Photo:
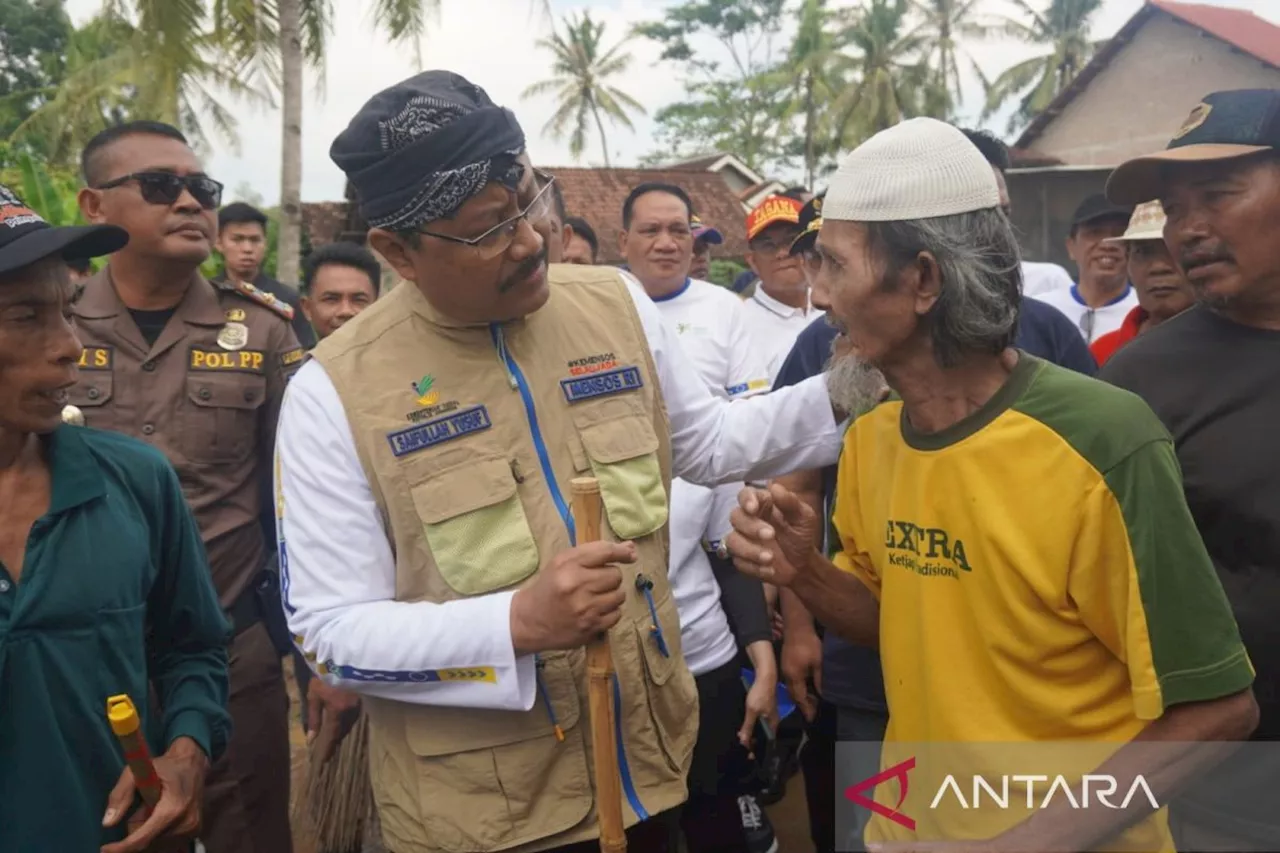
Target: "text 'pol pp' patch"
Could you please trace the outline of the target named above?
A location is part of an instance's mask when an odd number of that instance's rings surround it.
[[[486,408],[482,405],[477,405],[440,418],[427,421],[399,430],[387,434],[387,438],[394,456],[398,458],[466,435],[488,429],[492,424]]]
[[[265,353],[257,350],[242,350],[230,352],[218,350],[205,350],[193,348],[190,353],[189,369],[193,371],[220,371],[262,373],[264,369]]]
[[[580,377],[564,378],[560,383],[566,399],[571,404],[594,398],[612,395],[617,393],[636,390],[644,386],[639,369],[633,365]]]

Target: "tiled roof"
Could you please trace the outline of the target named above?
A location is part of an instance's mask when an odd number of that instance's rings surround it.
[[[329,202],[305,203],[301,205],[302,228],[313,248],[340,240],[364,243],[368,229],[358,212],[353,188],[348,184],[346,191],[346,200],[341,202]]]
[[[301,204],[302,230],[307,236],[312,247],[316,247],[337,241],[345,227],[348,206],[347,202],[317,202]]]
[[[689,171],[704,171],[709,169],[713,165],[722,159],[725,155],[721,153],[712,153],[687,160],[672,162],[665,167],[670,170]]]
[[[714,250],[717,257],[740,258],[746,253],[745,214],[743,206],[723,178],[714,173],[703,171],[688,171],[678,168],[656,169],[594,169],[570,167],[547,167],[547,171],[557,177],[569,215],[583,217],[597,232],[601,245],[601,262],[618,264],[622,259],[618,251],[617,236],[622,229],[621,212],[623,203],[630,190],[641,183],[657,181],[674,184],[684,189],[693,201],[695,211],[706,224],[713,226],[723,234],[726,242]]]
[[[1149,0],[1150,4],[1268,64],[1280,68],[1280,28],[1250,11],[1200,4],[1181,3],[1168,0]]]
[[[1017,148],[1029,148],[1046,128],[1132,40],[1138,31],[1153,15],[1164,13],[1185,24],[1197,28],[1234,48],[1274,67],[1280,68],[1280,28],[1249,11],[1167,0],[1148,0],[1091,59],[1067,87],[1039,114],[1025,128],[1015,144]]]

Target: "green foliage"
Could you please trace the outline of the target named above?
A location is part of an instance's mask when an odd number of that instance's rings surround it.
[[[19,194],[27,204],[52,225],[61,226],[84,224],[77,200],[80,181],[75,173],[64,170],[50,169],[29,152],[25,151],[17,156],[17,170],[21,178],[19,185]]]
[[[656,117],[658,140],[663,152],[654,159],[674,159],[715,151],[731,151],[753,169],[760,170],[785,164],[790,83],[778,73],[781,54],[775,42],[781,38],[786,12],[786,0],[687,0],[679,5],[668,7],[662,20],[639,25],[636,32],[663,45],[662,59],[677,63],[686,71],[685,99],[660,110]],[[708,44],[718,45],[715,51],[706,50]]]
[[[73,28],[60,0],[0,0],[0,138],[5,138],[47,98],[50,89],[64,74],[67,46]]]
[[[730,287],[734,281],[748,267],[735,261],[727,259],[711,259],[708,278],[713,283],[726,288]]]
[[[606,51],[601,44],[605,23],[593,21],[589,12],[583,12],[581,17],[566,17],[564,34],[556,32],[549,38],[540,39],[537,44],[551,53],[553,77],[529,86],[521,96],[527,98],[555,92],[558,107],[542,131],[557,141],[568,135],[571,156],[579,160],[586,148],[586,138],[592,122],[598,131],[605,167],[610,164],[603,117],[607,117],[611,123],[635,130],[627,111],[643,114],[646,110],[637,100],[620,89],[607,83],[608,79],[625,73],[632,60],[630,53],[619,52],[626,42],[625,38]]]
[[[833,168],[837,154],[907,116],[948,116],[956,83],[954,34],[978,30],[972,18],[977,0],[919,0],[867,0],[854,7],[828,8],[826,0],[803,0],[794,8],[779,0],[688,0],[668,9],[663,20],[642,25],[638,32],[664,45],[663,58],[682,63],[689,73],[685,98],[657,113],[659,149],[645,159],[651,164],[711,151],[732,152],[758,172],[787,167],[797,159],[803,164],[808,185]],[[786,52],[774,50],[787,15],[796,15],[795,33]],[[718,55],[704,49],[705,43],[719,43]]]
[[[1008,102],[1017,101],[1017,108],[1009,120],[1007,130],[1011,134],[1045,109],[1056,96],[1066,89],[1103,43],[1089,40],[1092,22],[1101,8],[1103,0],[1049,0],[1043,11],[1038,11],[1025,0],[1010,0],[1023,19],[1006,17],[1001,19],[999,31],[1022,41],[1047,47],[1049,52],[1009,67],[993,81],[982,80],[987,92],[982,118],[986,120]]]

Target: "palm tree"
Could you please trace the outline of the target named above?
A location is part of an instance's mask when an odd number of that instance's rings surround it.
[[[911,6],[909,0],[870,0],[866,7],[854,11],[852,21],[842,35],[856,51],[852,65],[856,82],[847,87],[835,104],[842,143],[845,147],[853,147],[864,139],[897,123],[904,118],[922,114],[937,97],[930,90],[928,72],[920,57],[924,44],[924,37],[914,32],[903,33]]]
[[[802,114],[802,154],[807,186],[813,186],[819,163],[834,153],[836,140],[832,132],[828,106],[837,100],[844,89],[844,78],[851,62],[841,51],[837,36],[830,25],[833,15],[825,8],[825,0],[804,0],[800,10],[797,32],[786,60],[777,72],[784,79],[792,81],[792,109]]]
[[[280,89],[282,105],[281,193],[277,277],[284,282],[297,283],[301,250],[302,107],[303,73],[305,64],[322,73],[333,13],[332,0],[215,0],[214,11],[220,44],[236,58],[241,67],[255,71],[267,85]],[[412,44],[419,69],[422,65],[421,43],[431,19],[439,12],[439,0],[376,0],[373,10],[374,25],[394,42]]]
[[[1049,52],[1017,64],[1007,69],[990,83],[983,79],[987,100],[981,117],[985,120],[1009,101],[1020,97],[1016,111],[1009,120],[1008,131],[1012,133],[1046,108],[1053,99],[1067,87],[1087,63],[1102,43],[1089,40],[1092,19],[1102,6],[1102,0],[1050,0],[1044,12],[1038,12],[1024,0],[1010,0],[1028,20],[1002,19],[1000,28],[1002,32],[1032,44],[1048,46]]]
[[[963,52],[957,47],[960,38],[979,38],[988,34],[988,28],[977,22],[976,15],[980,0],[915,0],[914,7],[923,19],[914,32],[921,37],[925,61],[929,65],[931,81],[941,102],[942,109],[939,118],[950,119],[961,98],[960,77],[958,58]],[[963,56],[976,71],[978,67],[970,55]]]
[[[236,120],[215,94],[219,89],[255,103],[265,102],[265,95],[246,81],[240,69],[222,53],[207,26],[208,13],[202,0],[107,0],[99,15],[73,35],[68,57],[68,72],[51,97],[12,133],[15,140],[40,133],[54,139],[55,159],[63,159],[79,149],[92,134],[126,115],[145,116],[179,126],[199,144],[208,141],[210,129],[232,145],[236,143]]]
[[[579,18],[566,18],[564,35],[556,31],[548,38],[539,39],[537,45],[551,51],[553,77],[530,86],[522,94],[523,99],[554,92],[559,106],[542,131],[558,141],[569,133],[570,153],[578,160],[585,149],[589,123],[593,119],[599,134],[605,168],[610,167],[603,117],[607,116],[613,123],[635,130],[627,111],[645,114],[645,109],[636,99],[608,83],[608,79],[624,72],[633,60],[630,53],[619,53],[630,37],[624,38],[605,52],[600,41],[606,25],[592,20],[588,11]]]

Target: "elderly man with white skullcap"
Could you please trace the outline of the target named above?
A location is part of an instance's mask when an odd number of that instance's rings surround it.
[[[848,338],[848,353],[833,364],[828,382],[847,410],[860,413],[846,432],[833,514],[841,549],[830,562],[813,547],[819,518],[781,486],[743,490],[728,545],[740,570],[791,589],[826,627],[856,642],[880,646],[890,716],[880,774],[840,786],[854,802],[872,802],[867,842],[918,850],[942,843],[988,851],[1173,850],[1163,807],[1171,793],[1227,750],[1220,742],[1244,738],[1256,723],[1252,669],[1219,582],[1184,501],[1172,442],[1139,398],[1012,348],[1019,308],[1018,250],[990,165],[956,128],[930,119],[913,119],[876,135],[845,158],[828,191],[817,245],[822,283],[831,295],[830,318]],[[880,402],[882,382],[894,393]]]
[[[334,143],[330,155],[354,183],[374,246],[405,281],[318,346],[290,383],[277,441],[277,509],[285,608],[297,642],[325,682],[361,693],[368,722],[371,780],[386,845],[397,853],[594,849],[599,833],[584,645],[607,631],[613,653],[612,702],[622,815],[634,850],[666,850],[668,819],[684,800],[698,717],[694,680],[683,658],[680,626],[668,576],[668,503],[673,475],[706,485],[764,477],[835,460],[841,439],[823,380],[730,404],[709,390],[646,295],[609,268],[546,264],[552,178],[531,168],[521,126],[478,87],[452,73],[423,72],[371,98]],[[595,477],[604,505],[603,541],[579,542],[583,522],[570,511],[570,480]]]

